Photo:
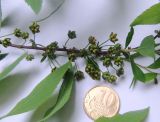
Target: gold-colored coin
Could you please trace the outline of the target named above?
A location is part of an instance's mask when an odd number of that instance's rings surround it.
[[[98,118],[103,116],[106,117],[112,117],[116,115],[119,111],[120,106],[120,102],[118,94],[112,89],[108,87],[102,86],[98,86],[96,87],[95,87],[90,90],[89,91],[86,95],[84,101],[84,109],[86,113],[90,118],[94,120],[98,119]]]

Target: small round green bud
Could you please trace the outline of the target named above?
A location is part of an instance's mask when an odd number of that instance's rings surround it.
[[[80,49],[80,57],[84,57],[88,55],[88,51],[85,49]]]
[[[78,70],[77,73],[76,71],[74,76],[77,81],[83,80],[84,78],[84,73],[82,71]]]
[[[95,44],[91,44],[88,49],[92,55],[93,54],[96,55],[100,52],[100,48],[96,45]]]
[[[110,80],[107,80],[111,83],[112,83],[116,81],[117,79],[118,78],[114,75],[110,75]]]
[[[114,60],[114,64],[118,66],[122,66],[123,62],[123,59],[120,57],[116,57]]]
[[[12,39],[9,38],[4,38],[6,39],[2,40],[2,45],[6,48],[11,44],[10,40]]]
[[[108,52],[110,55],[117,53],[116,52],[115,48],[113,47],[109,47]]]
[[[88,39],[90,45],[91,44],[95,45],[96,43],[96,38],[92,36],[91,35]]]
[[[103,64],[104,66],[109,67],[111,64],[112,66],[111,59],[111,58],[106,57],[105,59],[104,57]]]
[[[119,75],[119,77],[124,74],[124,70],[123,67],[120,67],[117,71],[116,73],[118,77]]]
[[[103,72],[102,74],[102,78],[105,80],[109,79],[107,78],[110,77],[110,73],[108,72]]]
[[[13,33],[15,36],[19,38],[19,36],[20,38],[22,33],[20,29],[16,28]]]
[[[75,61],[77,57],[75,53],[68,53],[68,59],[73,62]]]
[[[117,43],[119,44],[115,44],[114,47],[116,50],[120,51],[122,47],[121,48],[121,44]]]
[[[54,41],[56,42],[53,42],[47,46],[47,50],[48,49],[51,51],[55,51],[58,47],[58,42]]]
[[[48,45],[45,51],[45,55],[47,55],[48,57],[48,58],[52,59],[52,60],[56,58],[55,52],[58,47],[58,43],[56,42],[52,42],[52,43]],[[43,56],[45,57],[47,56]]]
[[[40,26],[37,22],[33,22],[32,25],[29,26],[29,28],[33,34],[39,33],[40,31]]]
[[[70,31],[69,29],[68,33],[68,37],[69,39],[73,39],[76,38],[76,32],[74,31]]]
[[[23,38],[21,39],[25,39],[29,38],[29,33],[27,32],[23,32],[21,36]]]
[[[34,58],[35,57],[31,54],[28,54],[26,57],[27,62],[28,61],[32,61]]]
[[[114,43],[118,41],[117,34],[112,32],[111,33],[109,37],[110,41]]]

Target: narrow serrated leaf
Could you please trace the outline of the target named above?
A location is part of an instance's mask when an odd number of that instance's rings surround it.
[[[155,69],[156,69],[160,68],[160,58],[158,58],[155,62],[148,66],[148,68]]]
[[[0,54],[0,61],[4,59],[8,54],[9,53],[3,53],[5,54]]]
[[[125,48],[127,48],[132,40],[134,33],[134,28],[132,27],[131,26],[130,31],[127,36],[125,46]]]
[[[33,11],[37,14],[39,13],[42,7],[42,0],[25,0],[27,4],[31,7]]]
[[[155,45],[154,36],[150,35],[150,36],[145,37],[142,42],[139,48],[136,49],[137,52],[144,56],[155,57]]]
[[[65,75],[64,80],[62,85],[57,99],[56,104],[47,111],[43,119],[38,122],[42,122],[46,120],[56,113],[58,111],[67,103],[70,98],[71,95],[74,82],[74,74],[73,69],[70,69]]]
[[[25,53],[18,58],[11,64],[4,69],[0,74],[0,80],[2,80],[7,77],[10,72],[24,59],[27,54]]]
[[[65,64],[51,73],[36,86],[30,94],[19,102],[17,104],[7,115],[1,118],[1,119],[6,117],[9,116],[15,115],[27,112],[33,110],[37,108],[45,102],[51,97],[53,92],[63,77],[64,75],[71,66],[72,65],[71,62],[69,62]]]
[[[151,7],[145,11],[134,20],[130,26],[143,25],[144,25],[159,24],[160,22],[160,15],[159,17],[160,9],[160,3],[156,4]]]
[[[102,117],[95,121],[96,122],[144,122],[147,117],[149,112],[149,108],[146,108],[146,109],[135,111],[128,112],[122,115],[117,115],[111,118]]]

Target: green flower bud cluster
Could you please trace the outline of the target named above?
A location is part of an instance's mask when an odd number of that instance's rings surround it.
[[[102,74],[102,78],[106,81],[108,81],[110,83],[114,83],[117,79],[118,78],[114,75],[112,75],[108,72],[103,72]]]
[[[17,28],[15,29],[13,34],[17,37],[19,37],[17,38],[21,37],[21,33],[22,33],[20,29]]]
[[[23,32],[21,36],[22,36],[22,39],[28,39],[29,37],[29,33],[27,32]]]
[[[124,74],[124,69],[125,68],[121,67],[117,70],[116,75],[120,77],[120,76]]]
[[[111,33],[109,37],[109,40],[114,43],[118,41],[117,34],[112,32]]]
[[[53,42],[47,46],[45,52],[41,55],[43,56],[41,60],[42,63],[47,57],[52,60],[56,58],[55,52],[58,47],[58,43],[57,42]]]
[[[79,70],[75,72],[74,76],[77,81],[79,81],[84,79],[84,73],[81,71]]]
[[[27,32],[22,32],[20,29],[16,28],[13,33],[16,37],[20,38],[21,37],[23,39],[28,39],[29,37],[29,33]]]
[[[123,64],[123,59],[120,57],[116,57],[114,60],[114,64],[118,66],[122,66]]]
[[[76,37],[76,32],[74,31],[70,31],[69,29],[68,34],[68,38],[71,39],[75,39]]]
[[[40,26],[37,22],[33,22],[32,25],[29,26],[29,28],[33,34],[39,33],[40,31]]]
[[[122,49],[120,44],[116,44],[113,46],[109,47],[108,52],[112,57],[115,56],[120,56],[121,54],[121,49]]]
[[[85,49],[80,49],[80,55],[79,53],[80,57],[86,57],[88,55],[88,51]]]
[[[10,40],[12,40],[10,38],[6,38],[1,41],[2,45],[6,48],[11,44]]]
[[[90,45],[91,44],[96,45],[96,38],[92,36],[91,35],[88,39]]]
[[[123,63],[123,59],[119,56],[121,56],[121,46],[122,45],[118,44],[113,45],[115,46],[109,47],[108,52],[108,54],[102,58],[103,62],[103,65],[107,67],[112,66],[112,61],[114,61],[114,64],[117,66],[121,66]]]
[[[93,80],[100,80],[101,76],[101,71],[93,66],[93,65],[88,63],[86,66],[85,70],[90,76]]]
[[[91,44],[88,49],[91,54],[98,55],[98,54],[101,50],[99,46],[95,44]]]
[[[28,54],[26,57],[27,62],[28,61],[32,61],[34,58],[35,57],[31,54]]]
[[[122,50],[121,45],[119,44],[115,44],[115,45],[108,48],[108,53],[100,59],[102,60],[104,66],[108,68],[109,67],[114,68],[112,69],[116,70],[116,75],[119,77],[124,74],[124,70],[123,67],[124,61],[122,57],[123,54],[121,50]],[[103,79],[109,81],[107,82],[111,82],[111,83],[116,81],[117,77],[114,75],[109,74],[109,72],[104,72],[102,75]],[[116,67],[113,66],[115,65]]]
[[[112,65],[111,58],[107,57],[105,57],[103,61],[103,65],[107,67],[111,66]]]
[[[101,49],[97,43],[96,42],[96,38],[92,36],[90,36],[88,40],[90,45],[89,45],[88,49],[90,53],[94,55],[98,55],[98,54],[101,50]]]
[[[68,52],[68,59],[73,62],[75,61],[77,57],[76,53],[72,52]]]

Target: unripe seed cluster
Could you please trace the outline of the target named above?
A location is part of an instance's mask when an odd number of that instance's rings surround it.
[[[29,33],[27,32],[22,32],[20,29],[16,28],[13,33],[14,35],[15,36],[19,38],[21,37],[21,38],[25,40],[29,38]]]
[[[100,80],[101,76],[101,71],[99,69],[95,68],[95,66],[89,63],[87,63],[85,70],[90,76],[93,80]]]

